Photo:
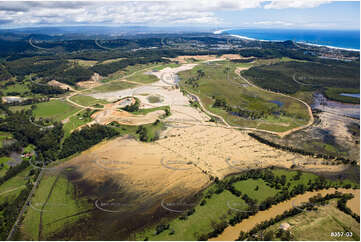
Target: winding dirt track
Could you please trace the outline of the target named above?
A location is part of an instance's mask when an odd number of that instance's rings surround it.
[[[349,193],[354,194],[358,201],[358,204],[360,204],[360,199],[359,195],[360,190],[346,189],[338,189],[330,188],[330,189],[311,192],[307,192],[303,194],[297,196],[286,201],[279,203],[264,211],[261,211],[237,224],[234,226],[228,226],[218,237],[210,239],[210,241],[233,241],[237,240],[241,231],[247,232],[254,228],[258,224],[264,221],[268,220],[284,213],[284,212],[302,204],[303,203],[308,202],[309,198],[310,198],[319,194],[323,196],[334,193],[337,191],[344,193]]]
[[[290,134],[299,130],[304,129],[312,125],[314,121],[314,117],[313,116],[311,107],[305,102],[303,100],[284,94],[275,92],[264,89],[261,88],[255,85],[243,77],[240,73],[240,71],[244,69],[241,68],[237,68],[234,72],[238,75],[248,84],[254,87],[263,91],[278,95],[284,96],[298,101],[305,105],[307,108],[310,118],[307,124],[302,126],[297,127],[284,132],[278,132],[254,128],[243,127],[233,126],[227,123],[225,119],[223,117],[213,113],[207,110],[202,103],[200,98],[195,94],[188,91],[188,93],[196,99],[200,105],[202,109],[202,111],[211,116],[214,116],[220,119],[225,124],[227,128],[240,129],[240,128],[244,130],[257,131],[264,132],[280,136],[282,138]]]
[[[250,85],[263,91],[282,96],[293,99],[300,102],[306,106],[307,107],[310,118],[307,124],[294,128],[284,132],[274,132],[256,129],[250,128],[246,128],[249,130],[254,130],[258,131],[267,132],[279,135],[280,137],[284,137],[290,134],[299,130],[304,129],[312,125],[314,121],[314,117],[313,116],[311,107],[305,102],[303,100],[281,93],[275,92],[261,88],[249,81],[241,75],[240,70],[242,69],[238,68],[237,68],[235,72],[240,76],[240,78],[246,82]]]

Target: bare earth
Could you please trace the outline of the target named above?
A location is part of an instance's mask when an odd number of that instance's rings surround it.
[[[186,56],[179,56],[175,58],[168,58],[172,61],[177,61],[182,64],[187,63],[187,61],[193,59],[199,61],[207,61],[217,59],[230,59],[228,60],[237,59],[248,59],[243,57],[242,57],[238,54],[225,54],[220,57],[218,57],[215,55],[204,55]]]
[[[47,83],[47,84],[51,86],[55,86],[60,88],[66,90],[74,91],[74,89],[70,86],[66,84],[59,82],[55,80],[52,80]]]

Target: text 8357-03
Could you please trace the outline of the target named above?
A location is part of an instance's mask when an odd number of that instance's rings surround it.
[[[331,232],[331,237],[344,237],[342,236],[348,237],[352,237],[352,232]]]

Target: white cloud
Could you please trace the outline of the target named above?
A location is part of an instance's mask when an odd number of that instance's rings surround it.
[[[264,6],[265,9],[275,9],[294,8],[312,8],[320,6],[322,4],[328,3],[331,1],[327,0],[279,0],[275,1],[272,1]]]
[[[294,24],[290,22],[280,21],[260,21],[252,23],[255,25],[276,25],[289,26],[293,26]]]
[[[183,25],[219,25],[223,23],[221,19],[215,15],[215,11],[239,11],[251,8],[262,8],[263,4],[265,9],[292,7],[308,7],[317,6],[323,2],[319,0],[313,1],[306,0],[296,1],[279,1],[265,2],[265,0],[181,0],[177,1],[153,0],[133,1],[128,1],[61,1],[28,1],[24,2],[12,1],[0,1],[0,24],[5,24],[15,26],[20,26],[32,24],[62,24],[66,25],[77,24],[133,24],[156,25],[170,25],[174,24]]]

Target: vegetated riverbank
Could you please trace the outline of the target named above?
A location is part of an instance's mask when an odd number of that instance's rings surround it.
[[[352,193],[355,197],[359,194],[359,190],[347,189],[340,189],[328,188],[330,189],[325,189],[311,192],[307,192],[275,205],[264,211],[261,211],[237,224],[234,226],[228,226],[220,235],[215,238],[212,238],[211,241],[232,241],[237,240],[241,232],[249,232],[258,225],[268,220],[273,219],[278,216],[289,210],[294,209],[306,209],[306,207],[302,207],[302,203],[308,203],[309,199],[319,194],[322,196],[330,195],[338,191],[342,193]],[[359,196],[358,199],[359,202]]]
[[[217,237],[229,225],[234,225],[253,215],[257,215],[259,211],[265,211],[281,202],[291,203],[295,196],[306,193],[306,191],[312,191],[317,194],[317,190],[321,190],[333,187],[350,187],[359,188],[359,184],[348,181],[334,181],[326,179],[310,173],[274,168],[267,169],[252,170],[235,175],[228,176],[222,180],[216,179],[214,184],[203,191],[199,204],[187,209],[176,219],[171,220],[165,219],[161,222],[138,233],[137,239],[140,240],[146,239],[151,240],[207,240],[208,238]],[[158,226],[164,229],[154,233]],[[234,240],[238,238],[239,230],[234,238],[229,240]]]

